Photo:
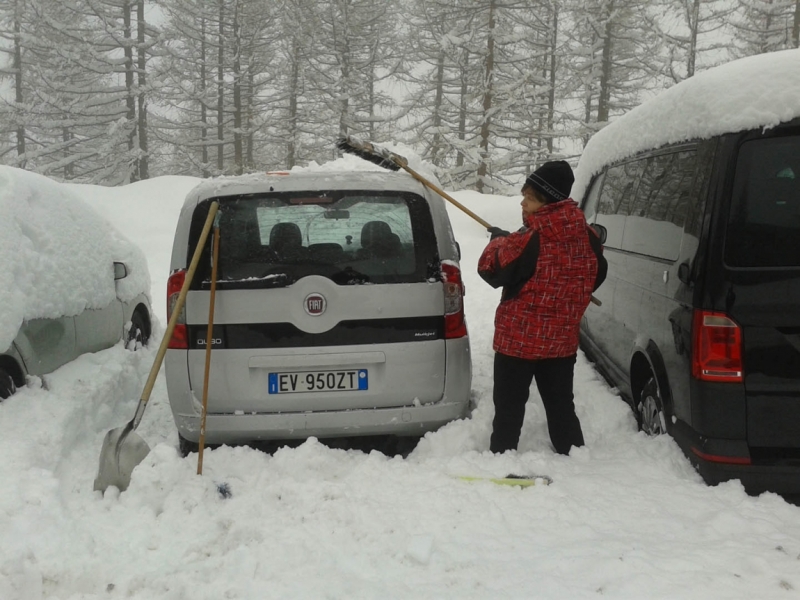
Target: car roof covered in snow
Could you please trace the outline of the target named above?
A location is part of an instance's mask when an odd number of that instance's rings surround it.
[[[3,259],[0,266],[0,352],[9,347],[24,320],[73,316],[87,309],[104,308],[117,297],[127,302],[142,293],[149,295],[151,282],[146,258],[142,251],[92,208],[67,184],[59,183],[44,176],[8,166],[0,166],[0,255]],[[115,283],[113,261],[125,262],[129,276]]]
[[[698,73],[666,90],[615,120],[594,135],[585,148],[576,171],[576,180],[572,190],[574,199],[581,200],[592,176],[608,165],[643,151],[670,144],[699,139],[708,139],[716,135],[758,128],[769,128],[800,116],[800,48],[747,57]]]
[[[368,170],[363,171],[351,170],[317,170],[310,169],[226,177],[221,177],[204,181],[188,193],[184,206],[193,206],[200,202],[209,198],[273,192],[318,191],[344,189],[401,191],[423,194],[423,186],[406,172],[395,172],[382,169],[378,171]]]

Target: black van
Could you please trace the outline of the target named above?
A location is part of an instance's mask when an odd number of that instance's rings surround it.
[[[587,182],[581,203],[588,222],[605,228],[605,255],[609,264],[607,281],[596,293],[603,306],[589,306],[582,323],[582,348],[633,408],[641,429],[650,434],[671,434],[708,484],[739,478],[748,492],[800,493],[800,118],[776,126],[721,134],[636,152],[584,175]],[[618,126],[614,135],[631,135]]]

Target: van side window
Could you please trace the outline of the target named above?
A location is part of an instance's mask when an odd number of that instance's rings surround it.
[[[599,200],[604,178],[604,174],[602,173],[594,178],[589,192],[586,196],[582,207],[587,223],[591,224],[595,222],[595,218],[597,213]]]
[[[698,172],[696,178],[692,201],[689,208],[685,228],[685,236],[692,236],[695,246],[699,243],[705,213],[706,203],[711,176],[713,170],[714,148],[713,143],[703,142],[698,147],[696,154],[697,168]],[[684,246],[688,240],[684,239]],[[689,254],[694,257],[694,252]]]
[[[696,168],[695,152],[692,150],[654,156],[647,160],[635,200],[631,203],[622,243],[623,250],[671,261],[677,260],[680,252],[683,232],[691,199]]]
[[[645,161],[635,161],[612,167],[607,170],[598,205],[598,210],[595,222],[607,228],[608,235],[605,246],[607,247],[621,249],[627,214],[636,194],[636,189]]]
[[[728,265],[740,267],[800,267],[800,136],[781,137],[749,141],[741,145],[738,156],[725,245],[725,261]]]

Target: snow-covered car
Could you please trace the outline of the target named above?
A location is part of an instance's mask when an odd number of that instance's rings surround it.
[[[150,277],[144,253],[73,193],[68,186],[23,170],[0,165],[0,284],[0,399],[7,398],[31,376],[44,376],[82,354],[109,348],[123,340],[131,350],[146,343],[151,333]]]
[[[168,306],[174,306],[212,202],[219,202],[220,243],[213,338],[207,342],[211,274],[209,244],[188,292],[184,311],[166,352],[165,366],[169,398],[184,453],[195,448],[199,439],[206,345],[212,343],[205,441],[212,444],[237,443],[274,439],[376,435],[418,436],[468,414],[471,383],[469,340],[464,314],[459,252],[442,198],[405,173],[327,171],[227,178],[203,183],[188,195],[177,224],[168,287]]]
[[[800,495],[800,184],[800,49],[748,57],[699,73],[642,104],[597,133],[586,146],[577,170],[574,190],[589,223],[606,228],[605,255],[609,263],[608,278],[597,294],[603,305],[588,307],[582,325],[582,347],[634,409],[640,428],[649,434],[670,433],[709,484],[739,478],[747,491]]]

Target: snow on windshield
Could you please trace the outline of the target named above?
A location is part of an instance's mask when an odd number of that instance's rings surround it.
[[[719,134],[761,127],[768,128],[800,116],[800,50],[794,49],[748,57],[699,73],[659,94],[611,123],[591,138],[580,159],[573,188],[573,198],[581,199],[591,177],[604,166],[643,150],[694,139],[706,139]]]
[[[88,308],[100,308],[111,302],[116,294],[123,300],[130,300],[142,292],[150,293],[150,278],[144,253],[95,212],[67,186],[42,176],[6,166],[0,166],[0,254],[3,258],[0,264],[0,350],[7,348],[13,340],[23,320],[75,315]],[[129,276],[115,284],[113,276],[113,261],[125,262]]]

